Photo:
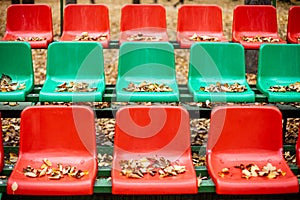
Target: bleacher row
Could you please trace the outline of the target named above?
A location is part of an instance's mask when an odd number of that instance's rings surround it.
[[[94,114],[91,108],[83,106],[31,106],[22,111],[21,120],[19,159],[12,169],[4,171],[9,175],[8,180],[1,180],[0,191],[12,195],[56,196],[81,195],[91,195],[95,193],[111,193],[115,195],[156,195],[193,194],[207,192],[214,192],[227,195],[280,194],[299,193],[299,187],[300,179],[295,176],[298,170],[297,166],[292,169],[285,161],[282,154],[282,117],[279,109],[272,106],[222,106],[214,108],[212,112],[206,152],[206,166],[202,169],[193,166],[190,145],[189,117],[188,113],[184,108],[176,106],[126,106],[118,110],[116,117],[115,135],[113,153],[113,159],[111,167],[98,167],[97,154],[103,147],[96,147],[96,136],[94,122]],[[179,173],[167,171],[166,166],[184,169]],[[297,162],[300,169],[300,148],[296,145]],[[3,167],[3,148],[1,144],[1,165]],[[73,168],[73,172],[63,172],[68,166]],[[78,177],[74,176],[74,168],[77,173],[83,173]],[[157,164],[167,162],[172,164]],[[201,180],[206,176],[210,178]]]
[[[118,62],[118,76],[114,93],[117,97],[112,101],[125,102],[181,102],[179,88],[176,79],[174,47],[168,42],[126,42],[120,46]],[[101,45],[96,42],[56,42],[49,45],[47,59],[46,79],[41,89],[38,93],[40,102],[101,102],[106,88],[104,71],[103,50]],[[204,102],[208,100],[212,102],[255,102],[255,93],[248,84],[245,77],[245,68],[244,49],[241,44],[233,43],[195,43],[190,50],[189,70],[187,87],[195,102]],[[268,102],[300,102],[299,86],[300,74],[300,64],[299,60],[300,50],[300,44],[263,44],[260,49],[256,88],[266,96]],[[17,84],[15,89],[8,92],[1,92],[0,101],[25,101],[27,96],[34,88],[34,76],[30,44],[23,42],[0,42],[0,51],[1,73],[10,77],[12,82]],[[144,87],[151,87],[146,83],[152,83],[153,91],[147,88],[142,92],[137,90],[144,81]],[[220,84],[237,85],[226,90],[225,86],[216,86]],[[233,88],[244,87],[240,92]],[[171,90],[163,91],[163,87],[169,87]],[[294,89],[289,91],[288,87],[292,87],[293,84]],[[205,89],[213,86],[214,90]],[[5,85],[0,85],[4,91]],[[154,89],[160,87],[159,92]],[[73,88],[82,88],[82,92],[78,89]],[[284,91],[278,91],[282,87]],[[80,84],[87,84],[81,87]]]
[[[190,142],[189,114],[182,106],[125,106],[117,110],[113,154],[113,162],[111,167],[102,169],[97,165],[97,151],[104,152],[106,147],[96,147],[94,112],[90,108],[82,106],[26,106],[21,115],[19,158],[12,171],[5,168],[3,173],[9,175],[8,180],[1,180],[0,191],[12,195],[62,196],[69,195],[90,195],[94,193],[130,194],[137,195],[195,194],[200,192],[216,192],[220,194],[276,194],[299,193],[300,179],[295,176],[300,170],[300,137],[297,145],[291,147],[296,151],[298,167],[287,165],[282,155],[282,112],[274,106],[229,106],[217,107],[211,111],[211,119],[206,150],[206,167],[200,169],[192,165]],[[94,24],[95,14],[109,15],[106,5],[68,5],[65,9],[64,31],[61,40],[69,33],[70,38],[62,42],[52,42],[53,38],[48,42],[0,41],[0,72],[25,88],[0,93],[0,102],[27,101],[29,93],[37,96],[39,102],[101,102],[107,87],[105,83],[103,55],[103,48],[109,47],[109,28],[100,30],[89,29],[89,25],[100,24],[99,19]],[[250,87],[245,79],[245,68],[244,49],[259,49],[259,57],[256,89],[266,96],[268,102],[300,102],[300,93],[295,91],[279,92],[270,90],[270,86],[286,86],[300,81],[300,44],[284,44],[282,40],[277,44],[263,44],[259,42],[254,47],[241,42],[195,42],[185,39],[196,33],[202,36],[216,37],[223,36],[222,29],[218,29],[215,17],[221,13],[219,6],[185,5],[178,10],[191,24],[183,21],[182,27],[188,33],[181,40],[177,38],[181,47],[190,49],[188,84],[188,92],[195,102],[256,102],[257,91]],[[121,26],[120,42],[117,82],[113,92],[115,98],[110,101],[129,102],[181,102],[182,98],[176,79],[174,48],[165,35],[166,27],[147,23],[148,28],[134,26],[140,25],[137,19],[143,18],[134,15],[151,14],[149,20],[142,20],[150,23],[155,16],[161,16],[153,22],[158,23],[165,20],[165,11],[161,5],[128,5],[123,7],[128,13],[120,19],[134,24]],[[147,174],[142,177],[133,179],[122,175],[120,164],[122,160],[133,160],[159,155],[185,167],[186,171],[175,176],[164,177]],[[54,164],[70,165],[84,171],[84,176],[77,179],[68,174],[58,180],[49,180],[48,175],[39,177],[26,177],[23,168],[38,168],[48,160]],[[40,90],[35,91],[31,48],[47,48],[47,70],[46,79]],[[245,8],[259,9],[260,19],[267,19],[268,23],[261,27],[267,28],[272,25],[272,29],[258,31],[241,29],[241,35],[275,37],[273,23],[267,16],[276,14],[276,9],[271,6],[250,6]],[[261,169],[269,163],[276,167],[278,175],[274,178],[250,176],[242,178],[241,165],[256,165]],[[134,92],[125,90],[132,83],[140,84],[144,81],[168,85],[173,91],[163,92]],[[238,83],[245,86],[246,90],[242,92],[211,92],[201,89],[217,83],[228,84]],[[188,28],[199,24],[190,17],[201,13],[209,18],[203,19],[204,24],[213,19],[214,29],[209,24],[203,32]],[[89,91],[73,92],[57,91],[70,83],[87,83]],[[101,36],[107,40],[95,42],[72,41],[84,31],[93,36]],[[49,11],[50,7],[38,5],[14,5],[8,8],[8,17],[10,9],[29,8],[30,20],[38,9],[33,9],[29,6],[40,6]],[[30,37],[48,37],[36,33],[41,29],[32,28],[34,32],[16,36],[7,40],[23,39]],[[127,41],[131,35],[163,38],[158,41]],[[45,10],[36,15],[51,20]],[[197,179],[198,174],[208,176],[208,180]],[[12,19],[23,25],[28,23],[18,20],[15,15]],[[243,15],[240,19],[254,19],[257,13],[248,18]],[[215,12],[212,18],[208,13],[204,14],[197,9],[207,12]],[[1,159],[3,167],[3,147],[1,147]],[[299,20],[299,6],[290,10],[297,10]],[[104,9],[99,13],[90,9]],[[82,18],[81,13],[92,14]],[[88,24],[80,21],[89,18]],[[299,117],[299,109],[293,113]],[[153,14],[156,8],[160,14]],[[102,177],[111,176],[111,180]],[[263,16],[264,9],[268,10]],[[6,24],[10,23],[9,16]],[[40,24],[35,21],[32,25]],[[109,25],[109,20],[104,23]],[[216,36],[211,32],[216,31]],[[241,14],[247,13],[242,10]]]
[[[277,18],[276,8],[270,5],[239,5],[234,8],[233,16],[232,35],[232,42],[240,43],[247,49],[259,49],[261,43],[287,43],[278,35]],[[12,5],[7,8],[6,31],[3,40],[9,41],[22,40],[30,40],[31,48],[47,48],[49,44],[53,41],[52,18],[51,7],[47,5]],[[222,8],[216,5],[183,5],[178,9],[177,32],[177,42],[181,48],[190,48],[195,41],[211,41],[228,42],[228,39],[223,35]],[[110,41],[110,30],[109,11],[107,6],[103,4],[89,5],[70,4],[64,8],[64,17],[62,34],[59,40],[62,41],[85,40],[96,40],[101,43],[104,48],[108,48]],[[119,44],[130,40],[143,41],[155,41],[168,42],[167,26],[166,21],[166,10],[162,5],[144,4],[139,5],[133,4],[123,5],[121,10],[120,29]],[[287,34],[286,38],[288,43],[299,43],[300,31],[298,20],[300,17],[300,6],[291,6],[288,15]]]

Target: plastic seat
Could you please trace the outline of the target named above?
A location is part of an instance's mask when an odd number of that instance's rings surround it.
[[[7,75],[11,77],[13,83],[26,84],[24,89],[7,92],[1,92],[0,101],[25,101],[26,95],[33,89],[34,85],[34,74],[33,70],[32,61],[31,49],[29,43],[25,42],[12,42],[2,41],[0,44],[0,61],[1,65],[0,70],[0,76]]]
[[[270,5],[239,5],[234,8],[233,16],[232,33],[232,41],[240,43],[244,46],[245,49],[259,49],[261,42],[247,42],[242,40],[243,36],[252,37],[258,36],[265,37],[270,37],[274,38],[279,39],[279,43],[287,43],[283,40],[282,40],[278,34],[278,32],[276,8]]]
[[[84,195],[93,194],[93,190],[98,168],[97,164],[96,141],[95,137],[94,114],[90,108],[82,106],[35,106],[24,109],[21,115],[20,144],[19,151],[19,158],[7,182],[7,194],[24,195],[52,196],[73,195]],[[59,162],[64,166],[70,165],[75,167],[79,170],[89,171],[88,173],[79,179],[66,175],[59,180],[50,180],[48,176],[45,176],[33,178],[25,176],[22,170],[29,165],[34,168],[40,168],[43,163],[44,157],[52,163],[54,169]]]
[[[128,37],[141,33],[146,36],[159,37],[161,42],[168,41],[168,38],[166,26],[166,10],[162,5],[158,4],[128,4],[123,6],[121,10],[120,31],[120,37],[119,42],[120,44],[127,41]]]
[[[196,43],[192,45],[190,52],[189,70],[188,79],[188,86],[189,90],[193,95],[194,101],[201,102],[208,100],[215,102],[254,102],[255,98],[254,93],[247,83],[245,76],[245,68],[244,49],[242,45],[234,43]],[[201,91],[199,87],[206,87],[212,84],[216,85],[218,81],[222,84],[228,83],[229,84],[237,83],[246,86],[247,90],[243,92],[211,92]]]
[[[4,152],[3,143],[3,139],[1,136],[0,141],[0,172],[2,172],[4,164]],[[2,127],[2,120],[0,120],[0,126]],[[0,133],[2,136],[2,128],[0,129]],[[0,119],[1,117],[1,112],[0,114]]]
[[[175,102],[179,101],[179,92],[176,80],[174,49],[170,43],[162,42],[127,42],[121,45],[119,54],[118,73],[118,77],[116,85],[116,101],[133,102]],[[124,88],[127,88],[129,83],[139,84],[144,81],[161,84],[164,84],[172,88],[173,91],[169,92],[132,92],[124,91]]]
[[[258,68],[257,81],[257,88],[264,94],[268,97],[269,102],[300,102],[300,92],[273,92],[269,90],[271,86],[279,85],[284,86],[300,81],[300,62],[299,58],[300,52],[300,46],[296,44],[266,44],[261,46],[259,54]]]
[[[293,6],[291,7],[290,7],[288,15],[287,33],[287,41],[290,43],[294,43],[299,44],[300,42],[300,26],[299,22],[300,16],[300,6]]]
[[[57,42],[50,45],[49,46],[47,58],[47,67],[46,80],[40,92],[40,101],[84,102],[87,101],[101,101],[105,88],[104,64],[103,57],[103,50],[101,44],[97,42]],[[58,85],[65,83],[70,83],[71,81],[75,83],[88,83],[90,88],[96,87],[97,90],[90,92],[56,92]]]
[[[210,36],[218,38],[218,41],[226,42],[228,41],[225,37],[223,33],[222,16],[222,8],[216,5],[182,5],[178,10],[177,34],[177,40],[181,48],[190,48],[195,41],[188,39],[194,34],[202,36]]]
[[[167,106],[129,106],[118,109],[116,116],[116,121],[114,145],[114,157],[112,171],[112,194],[147,194],[151,195],[156,194],[192,194],[198,192],[196,176],[191,159],[189,120],[189,115],[187,111],[181,107]],[[138,159],[145,157],[155,157],[155,156],[167,158],[172,162],[176,161],[182,165],[186,166],[186,172],[172,177],[166,177],[162,178],[158,175],[152,176],[148,174],[140,179],[131,179],[124,176],[120,175],[120,168],[119,161],[123,160]]]
[[[216,186],[216,190],[217,194],[268,194],[291,193],[296,193],[299,191],[298,180],[290,169],[282,155],[283,146],[282,143],[282,116],[280,111],[275,107],[268,106],[264,107],[258,106],[239,106],[225,107],[215,107],[211,114],[210,129],[209,129],[206,155],[208,172]],[[243,178],[241,170],[233,166],[253,164],[261,168],[268,163],[270,163],[277,168],[287,173],[272,179],[265,177],[250,177],[249,179]],[[225,168],[229,168],[229,174],[222,177],[218,174]]]
[[[84,5],[76,4],[70,4],[65,7],[64,12],[64,25],[62,35],[60,41],[71,41],[75,40],[76,36],[80,35],[84,32],[88,32],[89,35],[97,37],[101,35],[107,35],[107,39],[100,41],[103,47],[107,48],[110,38],[109,10],[107,6],[103,4]]]
[[[3,40],[12,41],[16,40],[19,37],[25,38],[32,37],[36,37],[45,38],[44,40],[38,41],[29,41],[31,48],[47,48],[49,43],[53,41],[52,15],[52,14],[50,5],[26,4],[22,4],[18,5],[14,4],[7,8],[6,31]]]

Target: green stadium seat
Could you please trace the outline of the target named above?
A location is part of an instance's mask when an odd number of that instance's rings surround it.
[[[40,92],[40,101],[61,102],[72,102],[101,101],[103,93],[105,89],[104,63],[103,58],[103,50],[101,44],[97,42],[57,42],[50,45],[49,46],[47,58],[47,70],[45,82]],[[57,92],[58,86],[64,83],[68,84],[69,82],[80,83],[85,83],[89,84],[89,89],[94,88],[97,90],[88,92],[76,90],[72,92]]]
[[[119,54],[118,73],[118,77],[116,85],[116,100],[126,102],[175,102],[179,101],[179,92],[176,80],[175,63],[174,48],[170,43],[164,42],[127,42],[121,45]],[[169,92],[134,92],[124,91],[124,88],[127,88],[129,83],[139,84],[144,81],[168,85],[173,90]]]
[[[188,87],[191,94],[192,94],[195,102],[203,102],[207,100],[214,102],[254,102],[255,98],[254,92],[251,89],[247,83],[245,76],[245,68],[244,49],[242,45],[233,43],[196,43],[191,46],[190,53],[188,81]],[[223,84],[227,83],[229,84],[238,83],[246,87],[246,90],[242,92],[211,92],[200,90],[200,87],[207,87],[212,84],[216,86],[217,82]]]

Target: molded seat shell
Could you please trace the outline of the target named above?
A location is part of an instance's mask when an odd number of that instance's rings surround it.
[[[216,190],[217,194],[268,194],[295,193],[299,192],[298,180],[287,164],[282,155],[283,148],[282,141],[282,118],[281,113],[278,108],[269,106],[226,106],[214,108],[211,114],[210,127],[208,135],[207,152],[206,150],[207,167],[209,174],[216,186]],[[270,163],[278,169],[286,172],[286,176],[279,176],[273,180],[266,177],[250,177],[250,179],[242,178],[242,174],[241,169],[235,168],[234,166],[246,165],[251,164],[256,164],[260,169],[268,163]],[[229,174],[222,177],[219,174],[223,168],[229,168]]]
[[[24,195],[54,196],[69,195],[88,195],[93,194],[93,190],[98,168],[97,160],[94,115],[93,111],[88,107],[78,106],[35,106],[24,109],[21,115],[20,140],[19,158],[7,182],[7,194]],[[23,168],[25,168],[29,165],[35,168],[40,168],[43,163],[43,158],[47,158],[54,165],[60,163],[64,166],[68,165],[75,166],[83,171],[87,170],[88,174],[79,179],[66,175],[59,180],[51,180],[46,176],[34,178],[26,177],[23,172]],[[14,188],[17,184],[17,189]]]
[[[20,37],[24,38],[31,37],[35,37],[46,38],[45,40],[37,41],[29,41],[31,48],[47,48],[49,44],[53,41],[52,13],[50,5],[40,4],[21,4],[17,5],[15,4],[7,7],[6,30],[3,40],[9,41],[13,41]]]
[[[269,90],[270,86],[280,85],[283,86],[287,86],[290,84],[300,81],[300,62],[299,58],[300,52],[300,46],[296,44],[265,44],[261,46],[259,53],[258,69],[257,80],[257,87],[261,92],[267,96],[269,102],[300,102],[300,93],[295,91],[296,92],[273,92]]]
[[[126,39],[131,36],[136,34],[141,33],[146,36],[159,37],[161,38],[160,42],[167,42],[168,40],[167,30],[166,17],[166,10],[162,5],[158,4],[126,4],[121,9],[120,31],[120,35],[119,42],[121,44],[129,40]]]
[[[281,39],[278,33],[277,19],[276,8],[270,5],[239,5],[234,8],[233,14],[232,33],[232,41],[240,43],[244,46],[245,49],[259,49],[261,42],[247,42],[242,40],[242,36],[252,37],[259,36],[266,37],[270,37],[274,38],[279,39],[279,43],[287,43],[282,39]]]
[[[157,194],[193,194],[198,192],[196,175],[191,158],[190,139],[189,120],[189,116],[187,111],[181,107],[167,106],[127,106],[118,110],[116,116],[116,121],[114,145],[114,157],[112,171],[112,194],[146,194],[150,195]],[[139,159],[143,157],[155,157],[155,156],[167,158],[172,162],[176,161],[186,167],[186,172],[172,177],[166,177],[162,178],[158,175],[154,176],[146,175],[141,179],[131,179],[121,175],[119,162],[122,160]]]
[[[62,41],[72,41],[83,32],[88,32],[89,36],[94,36],[96,37],[105,34],[107,35],[107,39],[100,42],[104,48],[108,48],[108,43],[110,39],[110,33],[109,14],[109,10],[107,6],[103,4],[84,5],[76,4],[70,4],[65,7],[64,12],[64,20],[63,31],[62,35],[60,39]]]
[[[193,94],[194,101],[198,102],[202,102],[207,100],[215,102],[254,102],[255,98],[254,93],[247,83],[245,76],[245,68],[244,49],[242,45],[234,43],[196,43],[192,45],[190,52],[189,70],[188,79],[188,88],[191,94]],[[211,92],[201,91],[199,87],[206,87],[211,84],[216,85],[216,82],[232,84],[236,82],[242,85],[246,86],[247,90],[243,92]]]
[[[293,6],[291,7],[290,7],[288,15],[287,33],[287,41],[290,43],[294,43],[298,44],[300,43],[300,39],[297,38],[300,38],[300,25],[299,21],[300,17],[300,6]]]
[[[181,48],[190,48],[195,41],[188,39],[194,34],[205,36],[211,36],[216,37],[222,42],[226,42],[228,41],[225,37],[223,33],[222,14],[222,7],[215,5],[182,5],[178,10],[177,33],[177,40]]]
[[[47,67],[46,80],[40,92],[40,101],[55,101],[70,102],[101,101],[103,93],[105,89],[104,63],[103,58],[103,50],[101,44],[97,42],[57,42],[49,45],[47,60]],[[83,82],[89,84],[89,88],[96,86],[97,90],[92,92],[56,92],[57,86],[65,82],[68,84],[71,81],[75,83]]]
[[[0,41],[0,61],[1,65],[0,70],[0,75],[4,74],[9,76],[12,78],[12,82],[16,82],[20,84],[25,84],[25,89],[12,91],[8,92],[1,92],[0,101],[25,101],[27,94],[31,92],[34,86],[34,75],[32,63],[32,58],[31,49],[29,43],[25,42],[14,42]]]
[[[176,80],[174,48],[170,43],[162,42],[127,42],[121,45],[119,54],[118,73],[118,77],[116,85],[116,95],[117,101],[146,102],[150,101],[153,102],[175,102],[179,101],[179,92]],[[132,92],[124,91],[124,88],[127,88],[129,83],[139,84],[144,81],[161,84],[164,84],[172,88],[173,91],[169,92]]]

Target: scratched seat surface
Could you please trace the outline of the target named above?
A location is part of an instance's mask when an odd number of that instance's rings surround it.
[[[245,76],[245,68],[244,49],[242,45],[234,43],[196,43],[192,45],[190,52],[189,70],[188,79],[188,88],[193,97],[195,102],[204,102],[207,100],[215,102],[254,102],[255,98],[254,93],[247,83]],[[216,91],[210,89],[212,84],[215,86],[219,83],[232,85],[235,83],[245,86],[245,90],[241,92],[232,92],[224,90],[220,90],[220,88]]]
[[[261,92],[267,96],[269,102],[300,102],[300,93],[296,91],[281,92],[275,91],[277,90],[272,91],[270,87],[273,86],[288,86],[291,84],[299,84],[300,80],[300,62],[299,58],[300,52],[300,46],[296,44],[266,44],[261,46],[259,53],[258,69],[257,78],[257,87]]]
[[[151,37],[156,38],[156,41],[163,41],[167,42],[168,40],[167,30],[166,17],[166,10],[162,5],[158,4],[127,4],[121,8],[120,31],[119,44],[128,41],[131,36],[137,36],[138,33],[143,34],[140,36],[147,37],[149,42]],[[144,39],[138,39],[135,41],[144,41],[145,37]]]
[[[26,108],[21,115],[20,137],[19,158],[7,182],[7,193],[18,195],[39,195],[43,196],[72,195],[84,195],[93,194],[93,189],[98,167],[97,166],[97,158],[94,119],[94,113],[90,108],[82,106],[36,106]],[[48,166],[48,169],[53,168],[60,168],[55,164],[61,164],[64,166],[76,167],[76,169],[89,172],[80,178],[73,177],[69,174],[58,180],[51,180],[47,174],[43,176],[34,178],[25,176],[23,170],[29,165],[36,169],[41,167],[45,158],[52,163],[52,166]]]
[[[174,102],[179,101],[179,93],[178,86],[176,82],[174,48],[170,43],[164,42],[127,42],[121,45],[119,54],[118,73],[118,77],[116,85],[116,95],[117,101],[148,102],[146,101],[157,102]],[[131,82],[138,85],[144,81],[159,84],[164,84],[172,89],[172,91],[159,92],[151,91],[138,92],[134,91],[127,91],[125,90]]]
[[[25,101],[26,95],[31,92],[34,86],[34,75],[32,63],[32,58],[31,49],[29,43],[25,42],[14,42],[0,41],[0,59],[1,65],[0,69],[1,83],[1,90],[0,101]],[[6,75],[11,78],[11,83],[4,84],[2,77]],[[13,85],[12,83],[17,83],[15,90],[9,90],[11,91],[5,90],[6,86],[9,87]],[[23,89],[21,85],[26,86]]]
[[[290,43],[294,43],[299,44],[300,42],[300,26],[299,22],[300,16],[300,6],[291,6],[288,13],[288,17],[287,32],[287,41]]]
[[[195,34],[202,37],[215,37],[219,41],[225,42],[228,41],[224,35],[223,31],[222,16],[222,7],[215,5],[195,5],[183,5],[178,9],[177,32],[177,40],[181,48],[190,48],[192,44],[197,42],[190,38]],[[197,40],[200,41],[200,38]]]
[[[290,169],[282,155],[283,146],[282,143],[282,118],[281,113],[278,108],[270,106],[263,107],[259,106],[225,106],[221,107],[216,107],[211,114],[210,128],[208,134],[207,151],[206,149],[207,168],[210,176],[215,184],[217,194],[268,194],[291,193],[297,193],[299,190],[297,178]],[[284,173],[274,178],[263,176],[256,176],[252,173],[243,177],[242,170],[236,167],[242,165],[246,166],[250,164],[256,165],[261,169],[269,163],[277,169],[281,169]],[[224,168],[228,168],[228,173],[223,174]]]
[[[62,41],[72,41],[79,37],[83,32],[87,32],[89,37],[93,37],[101,43],[103,47],[108,47],[108,43],[110,39],[110,29],[109,14],[109,10],[107,6],[103,4],[84,5],[82,4],[68,4],[64,9],[64,19],[63,30],[62,35],[60,39]],[[100,36],[104,36],[101,39]],[[81,39],[84,40],[84,38]]]
[[[41,40],[29,41],[31,48],[47,48],[49,44],[53,41],[52,13],[50,6],[45,4],[15,4],[7,7],[6,30],[5,34],[2,40],[13,41],[17,39],[17,38],[21,38],[27,40],[31,37],[37,37]]]
[[[87,101],[101,101],[105,87],[103,52],[101,44],[97,42],[76,42],[59,42],[53,43],[49,46],[47,58],[47,69],[45,82],[40,92],[40,101],[84,102]],[[84,87],[83,84],[89,84]],[[69,87],[70,90],[65,90]],[[63,87],[64,83],[66,87]]]
[[[270,5],[239,5],[234,8],[233,14],[232,33],[232,41],[240,43],[244,46],[245,49],[258,49],[263,42],[247,42],[243,40],[244,36],[252,38],[256,36],[265,37],[271,37],[279,41],[275,43],[287,43],[279,36],[278,32],[277,17],[276,8]]]
[[[116,116],[116,124],[114,144],[114,157],[112,171],[112,194],[190,194],[197,193],[197,181],[191,158],[189,120],[189,115],[187,111],[181,107],[161,106],[127,106],[118,110]],[[120,163],[121,160],[137,160],[143,158],[154,158],[161,157],[186,167],[186,172],[174,176],[162,177],[157,174],[154,177],[149,174],[145,174],[143,178],[129,178],[120,174],[121,170]]]

